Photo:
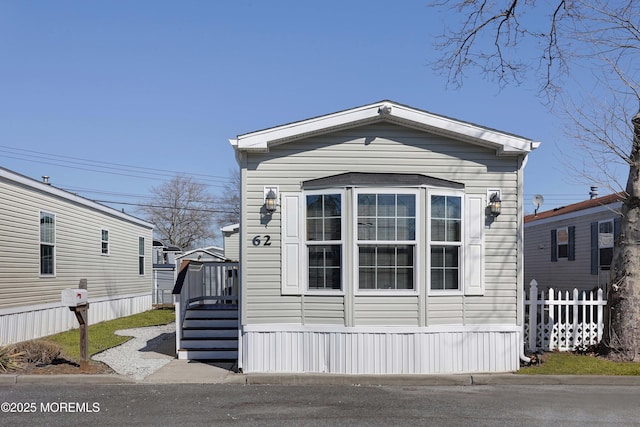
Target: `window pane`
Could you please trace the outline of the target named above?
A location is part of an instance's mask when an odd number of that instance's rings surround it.
[[[557,230],[557,240],[559,244],[567,244],[568,242],[568,228],[562,228]]]
[[[108,231],[106,230],[102,230],[101,235],[102,233],[102,240],[104,241],[108,241]]]
[[[324,287],[324,280],[322,274],[322,270],[318,268],[314,268],[310,267],[308,271],[308,283],[309,289],[318,289]]]
[[[375,224],[376,219],[369,217],[363,217],[358,219],[358,240],[375,240],[376,235],[375,232],[376,229]]]
[[[397,271],[397,289],[410,290],[414,288],[413,283],[413,268],[399,268]]]
[[[372,246],[361,246],[359,249],[359,266],[375,266],[375,260],[376,248]]]
[[[139,240],[139,255],[143,256],[144,254],[144,238],[140,237]]]
[[[377,240],[396,240],[395,225],[395,218],[381,218],[377,220],[378,230]]]
[[[55,243],[55,219],[52,214],[44,213],[40,213],[40,241],[43,243],[48,243],[52,244]]]
[[[358,216],[376,216],[376,194],[358,194]]]
[[[444,255],[445,267],[458,267],[459,260],[458,253],[458,247],[445,247],[444,250]]]
[[[397,266],[413,266],[414,262],[413,250],[413,246],[408,245],[406,246],[397,246]]]
[[[431,196],[431,214],[432,218],[446,218],[445,211],[445,196]]]
[[[437,290],[441,290],[444,289],[444,270],[440,269],[432,269],[431,274],[431,289]]]
[[[600,259],[599,263],[602,270],[610,270],[610,266],[612,261],[613,255],[613,248],[602,248],[604,249],[600,249]]]
[[[416,214],[415,209],[415,195],[411,194],[399,194],[397,197],[397,215],[400,217],[415,217]]]
[[[341,245],[320,245],[318,246],[309,246],[309,269],[308,273],[310,289],[341,289]]]
[[[309,266],[312,267],[324,266],[324,252],[322,247],[318,246],[309,246]]]
[[[461,219],[461,198],[453,196],[446,196],[446,218],[455,219]]]
[[[446,228],[446,241],[453,242],[457,242],[461,240],[461,221],[457,220],[453,220],[451,221],[447,221]]]
[[[558,245],[558,257],[561,258],[568,258],[568,245],[566,244],[562,244],[564,245]]]
[[[397,221],[398,224],[397,237],[398,240],[415,240],[415,218],[399,218]]]
[[[608,222],[603,222],[599,224],[599,232],[602,233],[613,233],[613,222],[611,221],[606,221]]]
[[[438,267],[440,268],[444,267],[445,264],[444,247],[432,247],[431,252],[431,267],[434,268]]]
[[[326,219],[324,223],[325,228],[324,235],[324,240],[341,240],[341,218],[334,218]]]
[[[414,289],[414,247],[411,245],[377,245],[375,246],[361,246],[359,249],[359,263],[360,289],[375,289],[379,290],[398,289]]]
[[[315,241],[318,240],[323,240],[323,219],[307,219],[307,240]]]
[[[326,288],[334,290],[341,290],[341,272],[340,268],[332,268],[327,270],[326,283]]]
[[[40,245],[40,274],[54,274],[54,246],[48,245]]]
[[[376,257],[378,266],[396,266],[396,248],[388,246],[378,246],[377,249],[377,255]]]
[[[446,221],[437,219],[432,219],[431,224],[431,241],[446,241]]]
[[[431,289],[438,290],[454,290],[459,289],[459,276],[460,252],[458,246],[432,246],[431,251]]]
[[[338,194],[329,194],[325,195],[307,195],[307,214],[306,218],[307,224],[307,240],[313,241],[336,240],[341,240],[341,196]]]
[[[444,287],[444,289],[449,290],[457,290],[458,288],[458,270],[449,269],[445,269],[444,272],[445,277],[444,278],[445,282]]]
[[[323,210],[322,199],[321,195],[307,195],[307,218],[319,218],[323,216]]]
[[[359,270],[359,289],[375,289],[375,269],[371,268],[362,268],[362,266]]]
[[[396,196],[393,194],[378,194],[378,211],[377,216],[396,217],[396,200],[395,202]]]
[[[325,194],[324,197],[324,216],[341,216],[341,196],[338,194]]]
[[[377,271],[377,289],[384,289],[382,290],[394,289],[396,288],[395,279],[395,269],[391,268],[379,268]]]

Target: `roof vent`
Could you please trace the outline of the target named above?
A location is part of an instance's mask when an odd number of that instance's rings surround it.
[[[43,175],[42,177],[42,181],[44,184],[51,185],[49,181],[49,176]]]
[[[389,103],[385,103],[379,108],[378,113],[381,115],[386,115],[390,114],[392,109],[392,105]]]
[[[590,191],[589,193],[590,199],[594,199],[598,197],[598,187],[596,186],[592,186],[590,187]]]

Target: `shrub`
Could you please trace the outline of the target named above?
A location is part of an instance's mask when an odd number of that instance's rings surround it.
[[[21,364],[22,353],[18,352],[14,346],[4,345],[6,346],[0,346],[0,371],[6,372],[14,370],[20,368]]]
[[[25,362],[34,364],[37,366],[43,366],[51,364],[61,353],[61,347],[57,344],[43,340],[34,340],[18,343],[14,345],[16,351],[22,354],[22,358]]]

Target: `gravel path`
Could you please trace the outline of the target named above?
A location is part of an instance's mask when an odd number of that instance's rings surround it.
[[[166,325],[119,330],[114,333],[121,336],[132,336],[133,338],[125,343],[94,355],[91,359],[105,363],[119,374],[127,376],[137,380],[142,380],[171,361],[175,358],[165,354],[154,352],[154,349],[161,345],[166,345],[168,340],[175,340],[175,323],[170,323]]]

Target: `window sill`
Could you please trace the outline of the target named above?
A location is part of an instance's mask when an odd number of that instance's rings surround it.
[[[431,290],[428,292],[428,296],[432,296],[436,297],[441,296],[463,296],[464,294],[462,290]]]
[[[333,290],[335,291],[323,290],[313,290],[307,289],[303,295],[306,296],[344,296],[345,294],[344,292],[340,290],[341,291]]]
[[[401,296],[418,296],[419,292],[416,290],[357,290],[354,292],[354,296],[369,296],[378,297]]]

